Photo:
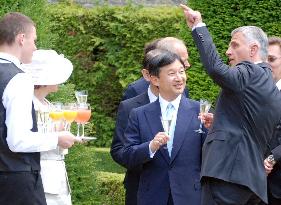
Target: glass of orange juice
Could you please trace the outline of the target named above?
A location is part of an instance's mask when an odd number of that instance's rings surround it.
[[[84,137],[84,128],[86,123],[90,120],[91,114],[91,109],[90,104],[86,103],[78,103],[77,106],[77,114],[75,119],[76,123],[77,121],[78,127],[81,123],[82,127],[82,133],[81,137]],[[79,135],[79,127],[78,128],[78,137]]]
[[[62,103],[58,102],[55,102],[50,105],[50,110],[49,115],[52,120],[54,124],[53,131],[57,131],[61,130],[61,123],[63,119],[64,115],[63,117],[62,107]]]
[[[77,115],[77,108],[76,103],[66,103],[63,107],[63,116],[65,121],[66,121],[65,125],[65,129],[66,131],[70,131],[71,124],[75,119]]]

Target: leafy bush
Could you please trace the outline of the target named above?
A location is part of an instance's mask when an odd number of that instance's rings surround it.
[[[38,42],[37,44],[38,48],[49,48],[53,47],[54,43],[56,40],[58,36],[54,33],[48,32],[50,24],[48,16],[48,14],[45,8],[47,5],[47,0],[35,0],[37,1],[31,0],[4,0],[6,1],[1,1],[0,16],[3,16],[5,13],[10,12],[20,12],[30,17],[36,24],[37,30]]]
[[[123,187],[124,169],[116,164],[111,158],[109,153],[109,149],[99,148],[94,148],[85,144],[77,145],[70,149],[69,153],[66,157],[66,164],[71,187],[72,191],[72,200],[73,204],[78,205],[113,205],[124,204],[124,189]]]

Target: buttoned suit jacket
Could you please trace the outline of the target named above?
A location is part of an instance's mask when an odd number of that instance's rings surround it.
[[[129,84],[127,88],[124,93],[122,101],[123,100],[124,100],[134,97],[143,93],[146,92],[149,86],[149,82],[147,81],[142,77],[141,78]],[[189,97],[189,93],[187,88],[185,88],[184,93],[184,94],[187,98]]]
[[[129,115],[132,109],[150,103],[147,91],[135,97],[122,101],[119,106],[117,116],[114,136],[112,141],[110,153],[114,161],[123,166],[126,167],[126,163],[125,163],[123,158],[123,154],[125,139],[124,133],[128,123]],[[126,204],[136,204],[136,200],[137,192],[136,194],[139,184],[139,179],[141,168],[141,166],[137,166],[129,169],[128,168],[125,175],[124,184],[126,191],[127,189],[126,198]]]
[[[161,114],[161,110],[159,100],[144,106],[132,110],[130,116],[127,128],[126,127],[125,136],[127,140],[125,147],[124,158],[126,158],[128,167],[142,165],[138,194],[138,205],[146,205],[150,204],[157,205],[163,205],[168,203],[169,194],[171,193],[174,204],[181,205],[191,204],[196,205],[200,205],[201,189],[199,180],[201,163],[201,148],[206,134],[200,134],[193,131],[199,128],[200,120],[198,120],[199,108],[199,103],[195,101],[182,97],[179,105],[173,142],[173,148],[170,158],[167,150],[162,146],[155,154],[153,158],[150,158],[149,143],[155,136],[159,132],[163,130],[160,118]]]
[[[269,150],[269,143],[274,129],[280,118],[280,94],[272,78],[272,74],[268,65],[264,63],[256,64],[248,62],[242,62],[231,68],[223,63],[217,52],[207,28],[205,26],[196,28],[192,31],[192,35],[199,51],[202,62],[208,74],[222,89],[219,96],[215,110],[213,124],[209,131],[203,147],[202,160],[202,170],[201,177],[212,177],[226,181],[246,186],[265,202],[267,202],[267,184],[265,170],[263,165],[263,161]]]

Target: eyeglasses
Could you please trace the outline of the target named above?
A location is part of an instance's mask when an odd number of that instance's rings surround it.
[[[268,62],[271,63],[275,62],[277,59],[281,58],[281,56],[279,57],[272,56],[268,56]]]

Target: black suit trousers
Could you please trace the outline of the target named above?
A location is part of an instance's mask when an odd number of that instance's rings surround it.
[[[46,201],[41,178],[39,171],[34,171],[32,172],[0,172],[0,204],[3,205],[46,205]]]
[[[248,187],[224,181],[219,179],[208,177],[204,177],[202,181],[202,192],[201,205],[259,205],[260,201],[261,201]]]

